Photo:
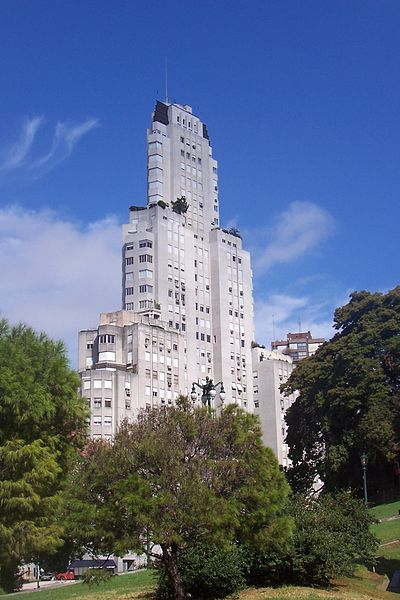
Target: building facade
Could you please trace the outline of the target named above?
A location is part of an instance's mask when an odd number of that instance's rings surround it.
[[[190,106],[157,102],[147,134],[147,205],[130,207],[129,222],[123,228],[122,273],[122,306],[120,311],[102,314],[98,329],[79,332],[79,370],[82,381],[81,394],[89,399],[91,411],[91,434],[95,436],[111,438],[122,419],[135,417],[137,411],[148,406],[172,403],[180,393],[189,394],[194,381],[201,383],[207,377],[224,383],[227,402],[235,402],[250,412],[254,411],[251,343],[254,338],[252,276],[249,253],[242,247],[242,239],[236,230],[221,230],[219,223],[218,166],[212,154],[212,148],[206,125],[193,114]],[[215,408],[220,408],[216,397]]]
[[[285,441],[287,431],[285,420],[286,412],[298,396],[295,393],[285,397],[280,391],[280,386],[287,381],[295,366],[291,357],[275,350],[270,351],[260,347],[254,347],[252,353],[252,361],[254,388],[255,413],[259,416],[262,428],[264,445],[272,448],[278,459],[279,464],[285,468],[289,466],[288,447]]]
[[[292,358],[294,363],[296,363],[305,358],[314,354],[319,347],[325,342],[325,338],[313,338],[311,333],[309,330],[308,332],[288,333],[286,340],[282,340],[272,341],[270,349],[279,351]]]

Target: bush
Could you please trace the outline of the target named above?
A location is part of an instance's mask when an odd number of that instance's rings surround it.
[[[364,504],[347,493],[342,493],[338,496],[322,495],[315,499],[306,499],[298,496],[292,499],[290,510],[295,524],[293,538],[285,552],[269,551],[252,555],[249,580],[253,583],[274,584],[280,583],[325,585],[335,577],[351,575],[355,565],[354,558],[360,558],[365,561],[371,561],[377,546],[377,539],[370,531],[369,526],[373,522]]]
[[[192,598],[211,598],[215,600],[225,597],[245,587],[248,564],[248,553],[242,548],[235,546],[224,549],[206,545],[196,545],[185,550],[180,557],[178,563],[185,591],[190,594]],[[173,592],[163,566],[159,565],[158,593],[161,598],[168,599],[174,598]]]
[[[83,577],[83,583],[90,586],[94,585],[98,585],[109,581],[113,577],[113,572],[107,569],[101,568],[88,568]]]

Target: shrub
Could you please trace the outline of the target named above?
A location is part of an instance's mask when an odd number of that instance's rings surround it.
[[[365,561],[371,561],[378,541],[368,528],[373,521],[362,502],[347,493],[342,493],[337,496],[323,495],[314,499],[308,499],[298,496],[292,499],[290,509],[295,525],[293,537],[286,550],[278,551],[270,550],[252,555],[249,582],[269,584],[285,583],[325,585],[334,577],[351,575],[355,565],[354,558],[360,558]]]
[[[245,549],[233,545],[226,549],[219,548],[208,545],[197,545],[184,550],[179,559],[179,566],[185,591],[190,594],[192,598],[211,598],[215,600],[236,592],[245,586],[248,567],[248,554]],[[175,598],[164,569],[160,565],[158,581],[158,593],[161,598],[168,599]]]
[[[108,582],[113,576],[113,572],[107,569],[101,568],[88,568],[83,577],[83,583],[84,583],[90,586],[94,585],[98,585],[102,583]]]

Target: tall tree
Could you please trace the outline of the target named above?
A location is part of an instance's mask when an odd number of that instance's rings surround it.
[[[6,321],[0,321],[0,560],[0,585],[9,590],[15,586],[14,573],[21,560],[30,560],[43,551],[54,551],[62,542],[61,537],[62,531],[55,518],[60,502],[59,492],[76,449],[85,442],[87,412],[84,403],[77,395],[79,379],[68,367],[64,346],[59,342],[53,342],[44,334],[38,334],[22,324],[11,328]]]
[[[85,543],[102,552],[124,553],[129,549],[148,552],[162,562],[178,600],[185,597],[178,559],[183,549],[192,544],[209,543],[222,547],[234,540],[241,540],[259,546],[278,543],[289,535],[291,522],[283,513],[289,488],[271,450],[263,446],[258,419],[235,406],[228,406],[217,419],[204,408],[193,408],[185,398],[181,398],[175,407],[157,408],[139,414],[136,423],[123,423],[112,446],[103,441],[90,443],[83,454],[70,482],[69,517],[71,532],[81,544]],[[146,545],[151,536],[152,550]]]
[[[320,477],[328,491],[343,488],[362,489],[361,455],[365,453],[368,459],[368,483],[370,493],[374,494],[400,485],[397,477],[400,441],[400,286],[386,293],[353,292],[349,303],[335,311],[334,325],[338,332],[317,351],[315,355],[302,361],[283,387],[286,394],[298,390],[299,396],[287,413],[288,432],[287,440],[293,465],[289,473],[291,482],[298,491],[310,488],[315,477]]]

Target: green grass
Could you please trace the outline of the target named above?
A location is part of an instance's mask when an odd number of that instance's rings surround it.
[[[287,586],[280,588],[250,588],[241,592],[238,596],[238,600],[378,600],[391,599],[395,600],[399,596],[379,590],[383,578],[381,574],[368,572],[364,567],[358,567],[356,577],[337,581],[329,589],[315,589],[307,587]],[[65,585],[65,587],[36,591],[29,596],[29,592],[22,592],[23,597],[27,595],[33,600],[149,600],[154,597],[155,578],[152,572],[144,571],[138,573],[114,577],[107,583],[97,586],[89,587],[81,583],[70,585]]]
[[[370,509],[370,512],[373,517],[377,519],[380,519],[388,517],[397,516],[399,515],[400,505],[400,501],[379,505]]]
[[[371,526],[371,530],[379,539],[381,544],[384,543],[400,539],[400,519],[398,520],[390,521],[374,524]]]
[[[155,582],[154,572],[148,571],[142,571],[140,572],[111,578],[109,582],[98,585],[89,586],[80,582],[79,583],[70,585],[66,584],[65,587],[45,589],[32,592],[32,600],[74,600],[87,599],[106,600],[118,598],[125,598],[127,599],[143,597],[144,593],[153,589]],[[19,597],[29,594],[29,592],[23,592]]]
[[[399,561],[398,568],[399,570],[400,568],[400,543],[395,543],[387,546],[381,547],[380,547],[377,554],[378,554],[387,558]]]

